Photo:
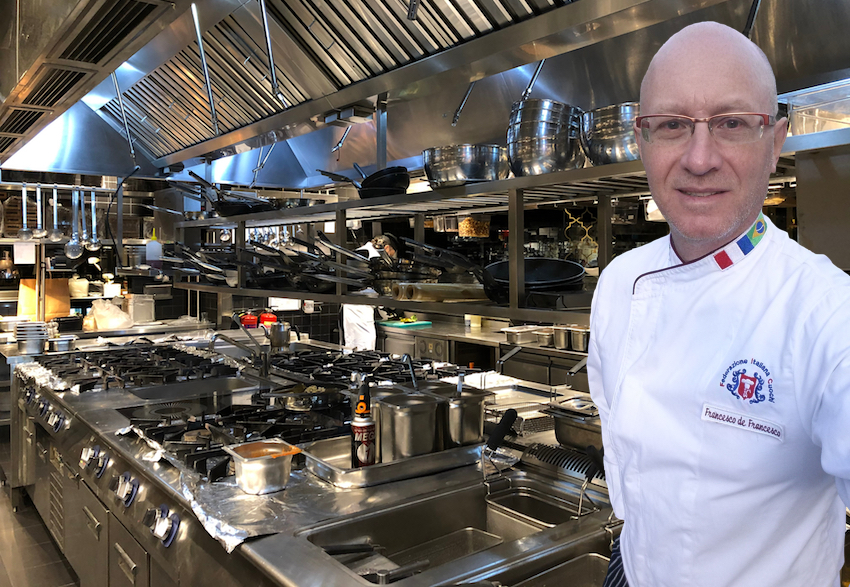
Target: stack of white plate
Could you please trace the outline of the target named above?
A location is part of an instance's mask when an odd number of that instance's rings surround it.
[[[38,354],[43,353],[48,334],[47,325],[43,322],[20,322],[15,325],[15,332],[18,348],[18,352],[22,354]]]

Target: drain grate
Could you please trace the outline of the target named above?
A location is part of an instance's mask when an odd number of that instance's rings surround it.
[[[108,2],[100,8],[88,22],[83,30],[68,46],[61,55],[62,59],[94,64],[98,64],[106,58],[115,48],[125,43],[133,31],[138,27],[158,8],[157,4],[132,0],[119,0],[115,2]]]
[[[11,113],[0,126],[0,133],[23,134],[31,128],[45,113],[44,111],[17,109],[11,109]]]
[[[49,69],[36,84],[23,103],[29,105],[47,107],[53,107],[81,81],[87,74],[83,72],[64,69]]]

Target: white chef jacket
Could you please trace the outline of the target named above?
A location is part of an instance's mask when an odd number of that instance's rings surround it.
[[[846,505],[850,500],[850,278],[823,256],[810,253],[761,216],[741,240],[698,260],[683,264],[673,250],[668,236],[618,257],[601,275],[593,300],[588,369],[591,394],[601,413],[606,477],[615,514],[625,521],[621,539],[623,562],[630,587],[827,587],[838,586],[843,556]]]

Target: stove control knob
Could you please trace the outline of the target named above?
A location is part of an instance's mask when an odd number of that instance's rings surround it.
[[[176,514],[171,514],[168,508],[164,503],[157,508],[152,508],[147,511],[142,522],[149,526],[153,535],[157,537],[166,547],[170,546],[174,539],[179,528],[180,522],[180,517]]]
[[[61,432],[66,423],[66,419],[64,415],[60,412],[54,412],[55,417],[53,423],[51,424],[55,433]]]
[[[96,460],[100,453],[100,449],[99,445],[96,445],[92,447],[84,447],[81,451],[81,455],[79,465],[81,469],[87,469]]]
[[[59,419],[59,413],[52,408],[48,408],[48,413],[46,419],[47,425],[55,429],[56,428],[56,424]]]
[[[48,401],[44,399],[40,399],[38,403],[38,414],[42,417],[46,416],[50,407]]]
[[[25,391],[24,398],[25,402],[27,405],[31,405],[37,395],[34,389],[35,388],[27,388],[26,393]]]
[[[129,507],[133,503],[138,491],[139,482],[131,476],[129,472],[125,472],[117,478],[117,485],[114,491],[119,500],[122,502],[125,507]]]
[[[101,451],[95,458],[94,465],[94,469],[95,475],[98,479],[101,478],[107,467],[110,461],[108,453],[105,451]]]

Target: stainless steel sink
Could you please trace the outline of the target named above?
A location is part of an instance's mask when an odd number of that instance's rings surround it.
[[[496,481],[449,489],[401,503],[392,507],[345,517],[299,532],[301,536],[320,547],[370,544],[375,551],[367,554],[338,556],[334,559],[355,573],[366,576],[365,570],[390,570],[407,567],[423,570],[450,567],[463,559],[563,524],[575,523],[578,506],[578,490],[571,485],[534,479],[519,471],[512,471]],[[584,501],[583,513],[591,513],[591,506]]]
[[[144,400],[151,400],[170,401],[234,393],[253,390],[257,388],[257,384],[241,377],[233,376],[192,380],[147,387],[134,388],[128,391],[137,397]]]

